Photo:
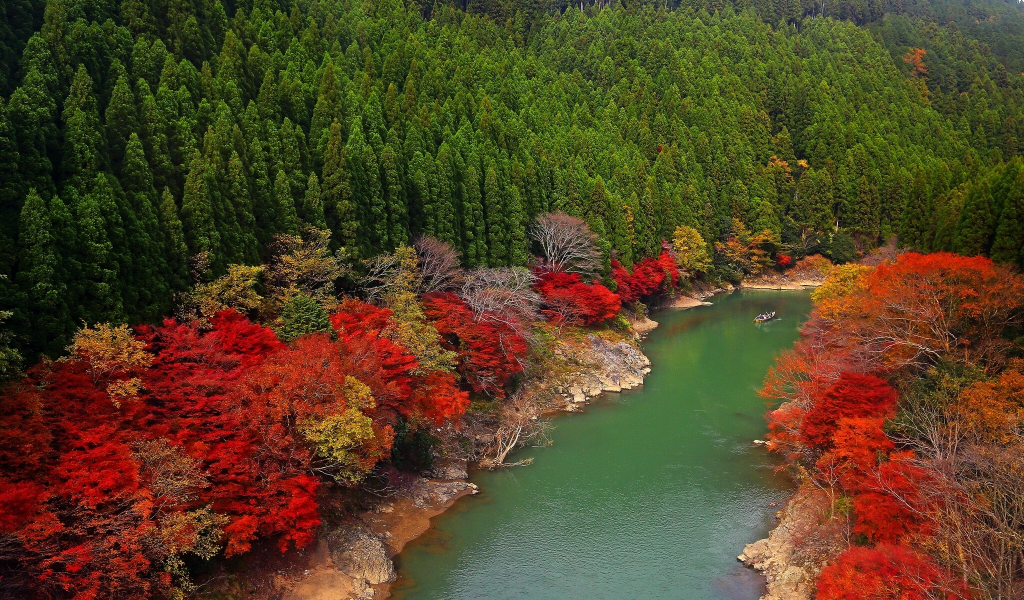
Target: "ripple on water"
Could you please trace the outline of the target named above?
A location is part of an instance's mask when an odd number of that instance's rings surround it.
[[[744,292],[714,299],[715,305],[688,311],[658,313],[661,324],[644,344],[654,370],[642,388],[589,407],[585,413],[557,419],[551,447],[521,451],[536,460],[530,467],[502,472],[477,472],[472,477],[484,493],[461,500],[455,509],[435,519],[435,530],[408,546],[398,559],[400,579],[394,589],[397,600],[521,599],[618,600],[622,598],[688,600],[755,600],[763,591],[763,579],[734,560],[745,544],[762,536],[772,524],[773,504],[789,495],[789,482],[774,473],[775,462],[749,441],[763,437],[765,404],[755,392],[776,354],[791,346],[810,304],[807,292]],[[757,327],[751,324],[752,316],[769,306],[787,318]]]

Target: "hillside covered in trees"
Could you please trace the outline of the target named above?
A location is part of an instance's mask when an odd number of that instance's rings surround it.
[[[838,541],[833,550],[806,540],[801,551],[826,565],[816,582],[818,600],[861,598],[904,600],[991,598],[1019,598],[1024,592],[1024,531],[1021,527],[1024,437],[1021,426],[1024,409],[1024,363],[1020,360],[1024,314],[1024,277],[983,257],[963,257],[947,253],[907,254],[877,267],[854,264],[835,267],[826,282],[812,294],[817,304],[794,349],[782,356],[765,381],[764,396],[785,401],[769,414],[768,448],[785,455],[800,476],[805,492],[819,493],[823,511],[801,536],[810,541],[823,531]]]
[[[841,261],[897,232],[913,246],[986,253],[1017,263],[1023,238],[1019,166],[987,173],[1018,153],[1024,78],[1002,65],[1015,66],[1011,43],[982,46],[980,41],[1011,40],[1021,21],[1014,7],[997,3],[988,9],[1006,26],[958,29],[948,10],[910,6],[885,16],[875,4],[862,19],[855,3],[825,10],[848,21],[817,17],[815,4],[774,13],[766,7],[622,5],[571,7],[560,13],[541,3],[462,6],[385,2],[76,2],[53,0],[8,5],[0,118],[0,286],[0,305],[23,355],[60,354],[80,322],[156,322],[192,282],[222,275],[230,263],[258,265],[274,235],[298,233],[306,224],[331,231],[331,248],[363,260],[426,233],[453,244],[467,266],[525,265],[531,253],[525,228],[535,215],[556,209],[586,219],[601,240],[602,251],[625,265],[654,254],[679,224],[695,227],[709,246],[734,232],[734,219],[756,234],[766,231],[792,255],[821,251]],[[736,277],[736,269],[718,260],[715,276]]]
[[[936,577],[990,579],[1018,591],[1020,546],[985,563],[908,547],[916,541],[982,546],[1011,529],[987,521],[980,537],[951,540],[929,535],[939,516],[907,518],[866,481],[884,453],[893,482],[939,480],[906,467],[903,445],[932,443],[913,431],[882,431],[906,398],[931,399],[950,371],[986,412],[990,395],[1018,387],[1019,268],[1024,266],[1024,14],[1015,2],[619,2],[475,1],[24,0],[6,3],[0,15],[0,376],[0,598],[181,598],[194,592],[193,572],[256,547],[305,548],[322,522],[324,490],[350,490],[387,467],[417,469],[429,461],[434,430],[452,432],[473,403],[496,420],[535,418],[519,407],[525,382],[553,355],[558,336],[617,335],[629,329],[622,307],[635,314],[697,278],[716,283],[793,267],[815,269],[849,261],[896,236],[905,248],[984,257],[910,254],[876,271],[844,266],[831,278],[807,335],[836,335],[833,370],[821,376],[808,365],[819,348],[804,341],[769,381],[769,395],[796,401],[773,417],[773,445],[827,481],[868,551],[845,557],[820,584],[840,598],[864,569],[912,558]],[[921,297],[903,281],[915,278],[941,289],[964,330],[910,358],[886,345],[879,354],[868,332],[895,305]],[[978,447],[1019,448],[1014,404],[978,424]],[[969,459],[940,489],[968,494],[983,484]],[[842,434],[822,413],[850,409]],[[1015,466],[997,463],[990,476],[1020,477]],[[973,304],[963,299],[987,287],[995,291]]]

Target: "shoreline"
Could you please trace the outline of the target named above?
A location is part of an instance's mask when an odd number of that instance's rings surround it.
[[[393,560],[408,544],[429,531],[433,518],[446,512],[461,498],[479,493],[479,488],[469,481],[469,468],[477,468],[478,462],[440,457],[428,474],[399,474],[397,483],[387,496],[370,500],[371,508],[347,515],[340,523],[323,528],[316,541],[303,551],[289,553],[290,557],[261,566],[270,576],[246,581],[250,597],[259,600],[381,600],[391,597],[397,573]],[[589,332],[580,339],[559,341],[555,351],[557,358],[570,367],[568,372],[550,375],[534,382],[530,389],[550,397],[536,418],[548,419],[557,414],[580,412],[590,401],[605,393],[615,393],[641,386],[650,369],[650,362],[636,344],[659,324],[645,315],[639,317],[627,315],[630,327],[625,340],[613,341],[601,332]],[[655,310],[685,310],[710,305],[707,299],[717,294],[743,289],[800,290],[820,284],[815,282],[801,283],[796,287],[782,287],[757,280],[737,286],[702,286],[669,299]],[[489,443],[496,431],[494,423],[467,423],[465,434],[477,445]],[[778,578],[774,572],[743,561],[765,577],[770,590]],[[803,600],[811,596],[769,596],[765,600]],[[781,527],[781,522],[769,535]]]
[[[397,575],[393,561],[406,545],[430,530],[433,518],[446,512],[461,498],[478,493],[478,487],[469,481],[469,465],[464,461],[440,461],[432,472],[437,478],[410,477],[408,483],[392,498],[369,510],[356,513],[333,531],[348,529],[357,533],[346,537],[342,543],[329,544],[330,532],[320,536],[303,568],[292,578],[278,580],[280,600],[382,600],[390,597]],[[611,343],[590,333],[587,337],[588,347],[579,357],[578,348],[571,349],[561,342],[558,349],[568,351],[580,366],[591,366],[573,372],[563,382],[540,381],[536,387],[551,386],[562,401],[542,412],[540,418],[550,418],[558,414],[579,412],[592,400],[606,393],[615,393],[640,386],[650,370],[650,362],[640,349],[624,342]],[[684,295],[677,296],[658,310],[683,310],[712,304],[702,299],[730,289],[718,288],[697,298]],[[644,316],[629,318],[632,340],[638,341],[658,326],[658,322]]]

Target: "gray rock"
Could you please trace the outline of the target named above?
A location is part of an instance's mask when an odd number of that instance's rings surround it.
[[[435,461],[432,471],[432,476],[438,479],[453,481],[466,479],[468,477],[467,464],[467,460],[449,459],[440,459]]]
[[[376,591],[370,586],[368,581],[364,579],[356,579],[353,583],[353,598],[356,600],[372,600],[375,596]]]
[[[372,584],[377,584],[394,581],[396,577],[394,566],[381,540],[362,524],[348,527],[341,527],[330,533],[327,539],[331,557],[338,570],[356,579],[363,579]]]

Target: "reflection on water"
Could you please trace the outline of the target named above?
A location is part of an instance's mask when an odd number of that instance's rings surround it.
[[[500,472],[475,472],[472,477],[483,493],[464,499],[434,522],[434,528],[398,556],[399,575],[394,597],[405,600],[520,599],[578,599],[755,600],[763,592],[764,580],[735,561],[744,545],[764,535],[772,522],[773,506],[791,490],[789,482],[774,473],[775,461],[750,442],[765,435],[765,402],[755,393],[775,355],[791,346],[811,304],[806,292],[744,292],[713,298],[714,306],[656,314],[661,325],[644,345],[654,369],[642,389],[604,397],[581,414],[556,419],[552,447],[523,449],[515,458],[534,457],[532,466]],[[768,308],[784,318],[755,327],[752,317]]]

